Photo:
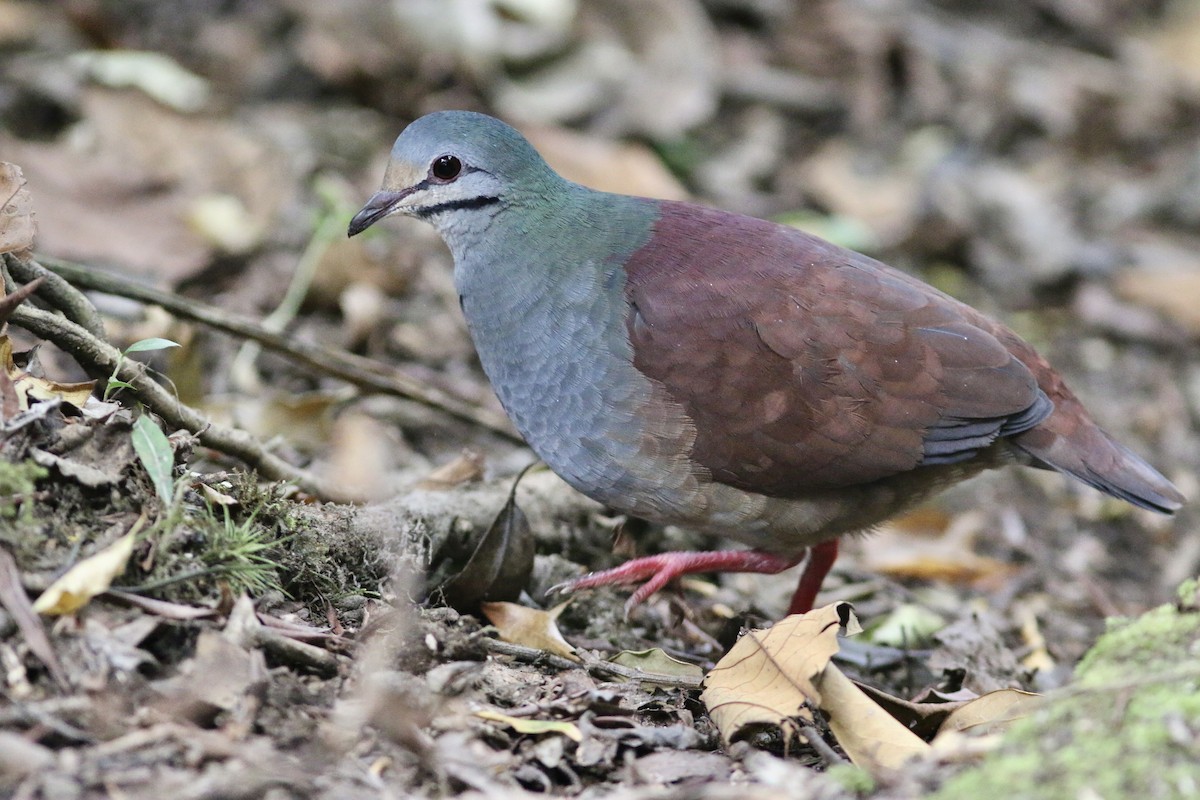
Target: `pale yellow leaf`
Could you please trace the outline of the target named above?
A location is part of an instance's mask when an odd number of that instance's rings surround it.
[[[481,480],[485,472],[485,460],[482,454],[468,450],[462,453],[455,459],[433,470],[417,484],[417,488],[435,490],[447,490],[460,485]]]
[[[96,382],[90,381],[75,383],[62,383],[43,378],[34,377],[16,365],[12,343],[8,336],[0,334],[0,369],[4,370],[11,380],[16,391],[21,410],[29,409],[29,398],[43,401],[60,399],[80,409],[86,405]]]
[[[31,376],[27,374],[16,382],[19,391],[23,390],[29,397],[41,401],[60,399],[78,408],[82,408],[87,402],[93,390],[96,381],[88,381],[72,383],[65,383]]]
[[[1009,688],[990,692],[964,704],[949,714],[940,727],[935,741],[948,731],[988,733],[998,732],[1014,722],[1025,717],[1045,704],[1045,698],[1038,694]]]
[[[821,694],[821,708],[828,717],[828,724],[839,744],[854,764],[877,776],[900,767],[911,758],[925,755],[931,747],[918,737],[865,694],[834,665],[830,664],[815,682]]]
[[[116,88],[136,88],[163,105],[180,112],[189,113],[199,111],[207,101],[210,94],[210,86],[205,79],[187,69],[169,56],[158,52],[114,49],[76,52],[69,59],[71,66],[86,72],[91,79],[103,85]]]
[[[555,733],[561,734],[576,742],[580,742],[584,739],[578,727],[573,723],[565,721],[540,720],[514,717],[490,710],[475,711],[475,717],[504,724],[523,734],[532,734]]]
[[[32,606],[36,612],[49,615],[59,615],[72,613],[85,605],[95,596],[107,590],[114,579],[123,573],[135,544],[136,528],[99,552],[78,562],[48,587]]]
[[[903,648],[923,646],[938,631],[946,626],[945,619],[927,607],[914,603],[900,604],[879,621],[870,626],[868,634],[870,641],[877,644]]]
[[[192,228],[208,242],[223,252],[236,255],[246,253],[261,243],[262,232],[246,207],[239,198],[230,194],[214,193],[197,197],[192,203],[187,219]]]
[[[778,727],[789,740],[798,729],[797,718],[812,722],[811,708],[821,704],[821,697],[812,680],[828,666],[830,659],[838,650],[837,635],[843,624],[858,626],[848,604],[840,603],[785,618],[768,630],[750,630],[737,642],[706,677],[702,699],[727,744],[740,734],[762,727]]]
[[[220,491],[204,483],[199,483],[198,488],[202,496],[207,503],[214,506],[234,507],[240,505],[239,501],[231,495]]]
[[[556,620],[568,603],[564,603],[547,611],[531,608],[508,602],[485,602],[480,604],[480,609],[497,630],[504,641],[546,651],[576,661],[580,660],[575,654],[574,649],[563,637],[557,628]]]

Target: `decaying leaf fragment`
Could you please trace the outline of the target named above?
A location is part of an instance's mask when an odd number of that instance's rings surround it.
[[[91,395],[95,382],[64,383],[34,376],[16,365],[12,343],[6,333],[0,336],[0,367],[10,380],[18,402],[20,410],[28,410],[31,399],[40,401],[61,400],[82,409]]]
[[[60,615],[72,613],[87,604],[92,598],[108,589],[114,579],[123,573],[136,541],[136,536],[144,520],[143,516],[129,532],[99,552],[78,562],[51,584],[33,604],[34,611],[49,615]]]
[[[0,162],[0,253],[13,253],[19,258],[27,258],[31,253],[33,248],[36,226],[33,218],[32,203],[21,168],[9,162]]]
[[[1001,732],[1012,723],[1027,716],[1044,705],[1045,696],[1010,688],[1005,688],[979,695],[965,689],[949,694],[928,690],[922,693],[927,699],[922,701],[901,699],[874,687],[858,685],[868,697],[920,738],[931,743],[933,749],[941,758],[951,753],[955,758],[987,751],[996,741],[988,741],[984,738]],[[970,744],[963,741],[966,735],[973,737]]]
[[[812,709],[821,705],[820,692],[813,682],[829,665],[831,657],[838,651],[837,634],[844,625],[858,626],[848,604],[840,603],[786,618],[768,630],[751,630],[744,635],[706,677],[702,699],[727,744],[749,731],[777,726],[789,741],[799,730],[798,720],[813,721]]]
[[[506,502],[478,543],[466,566],[441,587],[445,601],[454,608],[465,611],[473,610],[482,601],[515,601],[528,582],[533,567],[535,545],[533,532],[524,513],[516,503],[516,489],[527,468],[514,479]]]
[[[475,717],[504,724],[523,734],[557,733],[566,736],[576,742],[581,742],[583,738],[581,731],[574,723],[566,721],[542,720],[514,717],[490,710],[475,711]]]
[[[557,627],[556,620],[570,601],[568,601],[545,611],[507,602],[485,602],[480,605],[481,611],[497,629],[501,639],[508,642],[538,649],[576,661],[580,660],[572,647],[561,634]]]

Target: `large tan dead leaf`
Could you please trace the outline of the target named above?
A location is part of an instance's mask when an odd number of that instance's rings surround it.
[[[485,602],[480,604],[480,610],[497,629],[503,641],[543,650],[576,661],[580,660],[573,648],[563,637],[557,628],[556,620],[568,603],[563,603],[547,611],[531,608],[508,602]]]
[[[814,682],[822,695],[821,708],[828,717],[829,726],[841,747],[855,764],[875,776],[898,768],[911,758],[925,755],[931,747],[918,737],[865,694],[835,666],[830,664]]]
[[[748,631],[706,676],[702,699],[727,744],[738,736],[758,728],[778,727],[789,741],[798,729],[797,718],[812,722],[811,708],[821,705],[821,696],[813,681],[829,665],[830,659],[838,650],[837,635],[841,627],[854,619],[848,604],[840,603],[785,618],[770,629]]]
[[[0,162],[0,253],[11,252],[21,258],[27,257],[33,249],[36,227],[33,217],[31,195],[25,187],[26,181],[19,166],[6,162]]]
[[[1194,334],[1200,334],[1200,305],[1197,301],[1200,296],[1200,264],[1192,268],[1180,267],[1157,269],[1135,269],[1119,275],[1116,282],[1117,291],[1122,297],[1135,303],[1159,311]]]
[[[278,391],[264,391],[253,397],[229,395],[215,395],[207,398],[199,405],[214,421],[227,422],[265,439],[284,436],[291,445],[313,451],[328,444],[335,433],[334,409],[354,393],[346,390],[332,389],[297,393]],[[363,460],[370,460],[364,453]]]
[[[921,181],[931,165],[940,159],[950,145],[943,135],[931,129],[924,129],[910,135],[897,159],[881,159],[874,149],[858,147],[846,139],[832,139],[808,158],[803,167],[804,185],[833,212],[866,224],[880,241],[887,243],[896,241],[909,233],[920,207],[916,199]]]
[[[862,547],[858,565],[870,571],[883,573],[895,578],[927,581],[935,580],[964,585],[995,585],[1005,581],[1016,571],[1012,565],[976,554],[974,544],[979,537],[988,533],[986,516],[974,511],[952,516],[933,508],[922,508],[891,520],[879,528]]]
[[[1009,688],[991,692],[959,705],[943,721],[931,743],[931,747],[939,759],[952,762],[973,760],[990,752],[1000,745],[1003,731],[1013,723],[1035,712],[1045,704],[1045,696]]]
[[[260,233],[271,229],[279,212],[294,202],[302,182],[293,173],[294,158],[265,132],[268,124],[181,113],[166,108],[141,92],[85,86],[78,96],[78,110],[88,132],[87,147],[64,146],[63,142],[23,140],[0,129],[0,154],[20,164],[37,193],[38,248],[60,257],[94,263],[120,264],[123,270],[143,275],[160,285],[172,285],[195,274],[211,262],[216,247],[188,223],[196,198],[216,194],[235,196],[245,208],[248,227]]]
[[[1025,717],[1045,704],[1045,696],[1010,688],[987,693],[958,707],[944,721],[939,729],[938,738],[948,731],[995,732],[1006,727],[1015,721]]]
[[[77,563],[50,585],[33,604],[34,611],[49,615],[60,615],[72,613],[85,605],[95,596],[107,590],[114,579],[123,573],[135,543],[135,538],[139,525],[103,550]]]

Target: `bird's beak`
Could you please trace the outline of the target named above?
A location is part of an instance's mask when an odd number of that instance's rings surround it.
[[[352,237],[365,230],[377,221],[397,210],[402,201],[414,192],[416,186],[397,191],[382,190],[374,194],[359,212],[350,221],[348,229],[348,236]]]

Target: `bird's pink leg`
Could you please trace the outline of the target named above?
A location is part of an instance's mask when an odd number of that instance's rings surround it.
[[[789,606],[788,615],[803,613],[812,610],[817,595],[838,554],[838,539],[832,539],[816,545],[809,549],[809,558],[802,572],[799,583]]]
[[[678,576],[702,572],[744,572],[762,574],[775,574],[795,566],[804,558],[804,552],[797,556],[783,555],[756,550],[704,551],[706,552],[675,551],[631,560],[618,567],[588,574],[554,588],[565,593],[607,585],[626,584],[645,581],[626,602],[627,611],[640,603]],[[789,613],[797,613],[796,608],[807,603],[805,610],[810,610],[816,594],[837,555],[837,542],[831,540],[811,548],[812,555],[802,575],[799,587],[793,597]]]

